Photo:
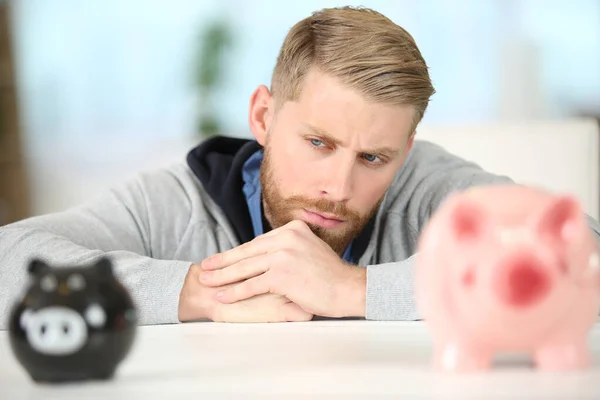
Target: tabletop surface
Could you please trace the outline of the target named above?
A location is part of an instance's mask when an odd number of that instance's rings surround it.
[[[0,399],[85,399],[106,398],[110,400],[148,398],[186,399],[233,398],[309,398],[314,399],[355,398],[458,399],[600,399],[600,319],[591,331],[589,341],[593,354],[593,366],[590,370],[564,373],[539,372],[533,369],[529,359],[522,356],[501,356],[496,359],[493,369],[489,372],[464,375],[447,375],[435,372],[430,368],[431,339],[422,322],[388,322],[335,320],[300,323],[257,324],[233,324],[202,322],[176,325],[140,326],[132,351],[120,366],[114,379],[107,381],[93,381],[55,385],[34,383],[16,361],[9,346],[7,331],[0,331]]]

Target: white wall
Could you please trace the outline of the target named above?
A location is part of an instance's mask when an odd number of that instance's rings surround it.
[[[445,0],[336,1],[216,0],[13,0],[21,106],[26,143],[25,153],[31,170],[35,214],[52,211],[83,200],[95,190],[119,178],[159,162],[182,158],[194,142],[197,101],[192,84],[192,62],[199,28],[214,16],[226,15],[235,27],[235,45],[227,69],[230,76],[218,99],[219,115],[230,135],[249,136],[246,125],[248,97],[258,84],[267,83],[281,42],[291,25],[318,8],[348,4],[375,8],[409,30],[415,37],[428,63],[437,92],[423,123],[434,124],[486,123],[532,119],[559,118],[577,114],[584,109],[600,111],[600,3],[596,0],[545,1]]]

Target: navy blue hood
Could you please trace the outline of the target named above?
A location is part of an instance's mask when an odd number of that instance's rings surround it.
[[[248,242],[254,238],[254,233],[251,219],[243,189],[242,169],[248,158],[263,147],[255,140],[220,136],[215,136],[204,141],[190,151],[187,156],[187,163],[213,200],[221,207],[235,231],[240,243]],[[352,253],[352,260],[358,260],[363,253],[367,246],[374,226],[374,216],[353,242]],[[268,223],[265,227],[265,232],[269,230]]]

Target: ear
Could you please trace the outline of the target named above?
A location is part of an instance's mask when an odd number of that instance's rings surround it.
[[[572,196],[568,195],[563,195],[554,200],[546,209],[542,211],[541,216],[538,222],[538,231],[541,236],[556,242],[562,242],[569,241],[576,233],[578,222],[582,217],[582,211],[578,200]]]
[[[410,151],[413,145],[416,134],[416,130],[414,130],[411,134],[408,140],[406,148],[407,153]]]
[[[266,136],[272,121],[274,104],[272,95],[269,90],[265,85],[260,85],[253,93],[250,99],[249,116],[249,125],[254,137],[261,146],[264,146],[266,141]]]
[[[416,129],[415,131],[413,131],[408,139],[406,146],[405,154],[405,158],[406,157],[412,148],[412,147],[414,143],[416,133]]]
[[[451,226],[450,227],[452,234],[458,241],[471,241],[476,240],[482,237],[487,229],[489,223],[488,218],[482,207],[473,201],[464,198],[458,200],[451,213],[450,222]]]
[[[93,267],[98,275],[104,277],[111,277],[113,276],[113,272],[112,263],[108,257],[101,257],[93,266]]]
[[[49,269],[50,267],[43,261],[39,259],[35,259],[31,260],[28,266],[28,273],[33,276],[39,276]]]

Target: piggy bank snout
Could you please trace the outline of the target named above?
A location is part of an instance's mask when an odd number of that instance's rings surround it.
[[[36,312],[26,311],[22,314],[20,322],[22,327],[25,331],[27,340],[33,349],[40,353],[48,355],[67,355],[75,353],[85,345],[88,335],[86,322],[79,313],[69,308],[65,307],[54,306],[43,309]]]
[[[47,355],[62,356],[73,354],[80,350],[88,342],[88,326],[99,328],[103,326],[106,321],[106,312],[97,304],[90,304],[83,315],[71,308],[62,306],[50,306],[37,311],[25,310],[21,315],[19,321],[21,328],[25,331],[27,340],[32,349],[39,353]]]
[[[525,256],[506,261],[497,271],[498,276],[496,280],[497,286],[496,285],[497,293],[503,304],[514,308],[531,307],[543,300],[549,293],[552,287],[552,278],[550,273],[541,261],[533,257],[529,257]]]

